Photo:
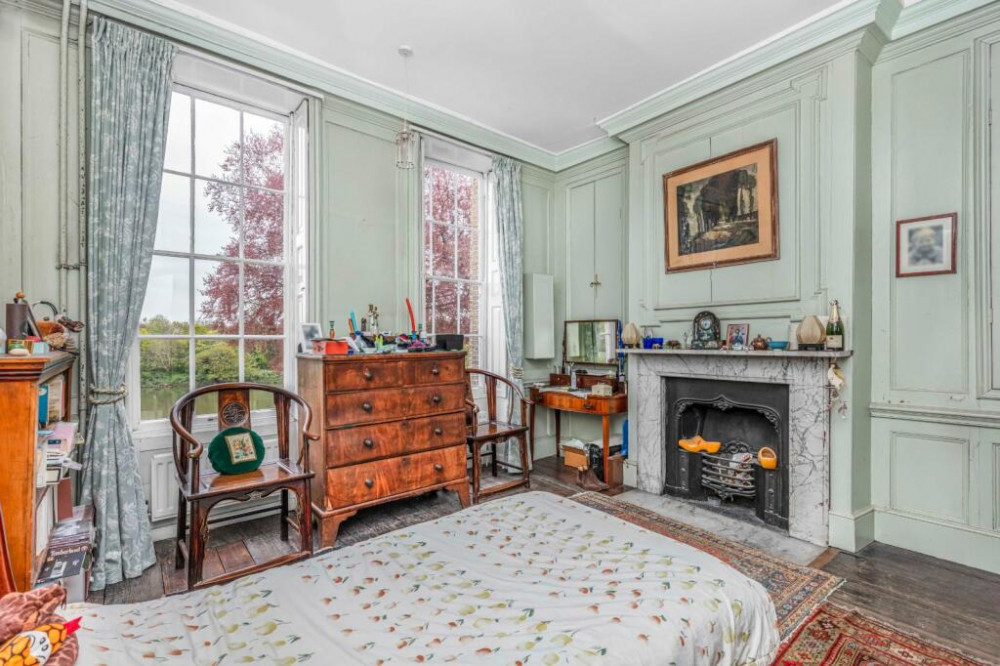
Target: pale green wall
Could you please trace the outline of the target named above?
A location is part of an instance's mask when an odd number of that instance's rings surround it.
[[[1000,154],[989,146],[989,104],[1000,88],[989,89],[1000,72],[1000,6],[995,5],[891,44],[883,52],[873,72],[873,244],[875,256],[885,258],[873,265],[872,468],[876,539],[1000,573],[1000,377],[992,371],[1000,356],[996,316],[991,325],[990,309],[1000,286],[1000,264],[997,257],[1000,224],[995,214],[1000,195],[995,181],[991,192],[989,174]],[[894,276],[896,220],[952,212],[958,213],[957,274],[899,279]]]
[[[853,551],[872,540],[868,429],[870,311],[868,95],[872,33],[861,32],[655,119],[623,136],[629,143],[628,318],[640,325],[650,325],[667,338],[680,339],[699,310],[712,309],[723,323],[748,322],[751,334],[787,340],[789,326],[810,314],[827,314],[830,300],[839,298],[846,321],[847,345],[856,355],[842,365],[848,381],[846,414],[832,419],[830,451],[830,544]],[[679,168],[774,138],[778,141],[778,211],[780,222],[780,256],[777,260],[724,268],[665,274],[662,175]]]

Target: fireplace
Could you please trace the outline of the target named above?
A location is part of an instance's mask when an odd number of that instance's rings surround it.
[[[664,377],[664,421],[665,473],[664,494],[708,502],[723,507],[728,513],[743,517],[755,516],[766,524],[787,530],[789,523],[788,471],[789,467],[789,387],[785,384],[763,383],[680,377]],[[757,454],[764,446],[772,450],[777,462],[764,467]]]

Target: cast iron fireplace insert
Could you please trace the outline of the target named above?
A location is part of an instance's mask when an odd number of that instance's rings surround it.
[[[788,385],[781,384],[729,381],[680,377],[665,377],[665,419],[666,479],[663,494],[706,502],[711,496],[721,496],[727,506],[745,508],[766,524],[788,530]],[[697,436],[722,443],[721,454],[750,453],[755,461],[758,450],[766,445],[777,453],[777,468],[766,470],[754,461],[745,476],[752,476],[752,492],[740,493],[721,492],[713,486],[713,479],[710,467],[701,454],[688,452],[678,446],[678,440]]]

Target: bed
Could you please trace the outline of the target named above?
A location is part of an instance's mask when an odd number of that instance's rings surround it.
[[[84,615],[80,636],[80,664],[172,662],[190,664],[272,663],[367,664],[427,662],[541,664],[580,663],[662,664],[770,664],[779,644],[774,606],[762,586],[706,553],[568,499],[532,491],[483,504],[437,519],[213,588],[139,604],[120,606],[77,605],[66,610],[66,616]]]

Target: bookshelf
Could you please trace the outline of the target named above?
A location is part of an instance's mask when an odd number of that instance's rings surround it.
[[[20,357],[0,354],[0,459],[4,462],[0,487],[0,507],[2,507],[15,585],[20,592],[31,588],[45,559],[49,531],[56,519],[59,505],[54,499],[56,493],[68,493],[68,483],[38,486],[39,474],[44,479],[45,456],[37,457],[39,438],[39,394],[42,387],[53,382],[62,386],[52,398],[60,401],[59,420],[69,421],[71,414],[72,369],[76,356],[63,352],[54,352],[43,355]]]

